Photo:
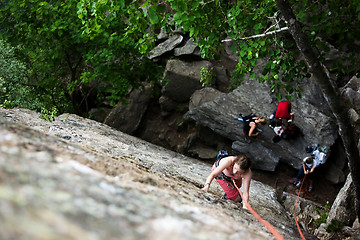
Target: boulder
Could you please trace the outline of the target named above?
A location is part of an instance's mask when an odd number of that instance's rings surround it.
[[[360,78],[358,78],[355,76],[350,79],[350,80],[341,90],[342,95],[348,100],[353,107],[357,114],[359,114],[360,112]],[[352,114],[350,113],[353,119],[355,114],[353,112]],[[356,118],[352,120],[358,121],[357,120],[358,117],[355,117]]]
[[[263,133],[250,140],[244,136],[242,128],[243,124],[236,119],[240,113],[245,114],[255,113],[258,116],[269,117],[276,108],[278,101],[270,94],[268,86],[257,81],[249,79],[231,93],[225,94],[210,101],[189,110],[184,116],[186,119],[190,119],[233,141],[233,150],[249,154],[254,160],[254,166],[262,170],[274,170],[280,160],[281,161],[299,170],[302,163],[302,159],[307,156],[305,149],[307,145],[316,143],[325,146],[329,146],[333,145],[338,135],[335,121],[318,87],[310,81],[304,84],[303,98],[292,101],[292,111],[295,112],[295,123],[300,129],[303,134],[295,139],[287,140],[283,140],[277,143],[271,142],[275,134],[272,129],[266,126],[259,126]],[[265,161],[269,163],[264,164]]]
[[[355,220],[356,216],[355,205],[354,206],[355,196],[355,190],[352,181],[351,175],[349,173],[348,175],[345,184],[340,191],[337,196],[330,210],[327,220],[327,224],[330,224],[332,220],[336,220],[343,223],[348,226],[351,226]]]
[[[104,123],[112,127],[125,133],[131,134],[136,131],[148,107],[151,97],[152,85],[148,85],[141,89],[136,89],[131,92],[129,98],[127,99],[129,103],[125,105],[123,102],[119,102],[111,111],[107,116],[104,121]]]
[[[216,89],[211,87],[206,87],[199,90],[196,90],[192,95],[189,102],[189,110],[191,110],[207,102],[212,101],[218,97],[223,95],[225,94]]]
[[[212,67],[211,63],[207,61],[187,62],[182,61],[178,60],[169,60],[166,65],[166,67],[163,78],[165,83],[162,90],[162,94],[176,102],[187,102],[195,91],[202,88],[201,79],[201,67],[203,67],[207,70],[210,71]]]
[[[162,27],[160,30],[159,34],[157,35],[157,39],[162,40],[166,39],[170,36],[169,35],[166,30],[165,27]]]
[[[191,55],[198,56],[196,57],[201,57],[201,54],[200,49],[197,44],[194,43],[192,38],[188,39],[184,45],[185,46],[179,47],[174,49],[174,56]]]
[[[358,124],[360,123],[360,115],[354,110],[356,109],[351,109],[353,108],[349,109],[348,116],[349,114],[350,121],[355,123]]]
[[[89,118],[90,118],[96,121],[100,122],[104,122],[104,121],[109,113],[110,113],[112,109],[110,108],[101,107],[97,108],[94,108],[90,109],[89,114]]]
[[[330,163],[329,163],[326,169],[326,173],[325,177],[330,183],[335,184],[344,183],[345,179],[345,175],[342,168],[339,168],[336,164]]]
[[[175,111],[178,105],[178,103],[167,97],[163,95],[159,98],[159,103],[162,111],[167,112]]]
[[[163,42],[159,44],[153,49],[150,52],[150,54],[149,59],[153,59],[159,57],[164,54],[173,50],[174,50],[175,47],[182,43],[183,39],[183,36],[179,34],[175,34]]]

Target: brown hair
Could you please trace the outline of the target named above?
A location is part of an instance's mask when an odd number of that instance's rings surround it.
[[[313,163],[314,157],[315,156],[311,156],[311,157],[306,158],[306,160],[305,160],[307,164],[309,164]]]
[[[263,125],[266,124],[266,119],[264,117],[259,117],[257,120],[259,121],[257,122]]]
[[[238,155],[235,161],[235,163],[239,164],[240,168],[244,170],[248,170],[250,168],[251,164],[251,159],[245,155],[241,154],[243,155]]]

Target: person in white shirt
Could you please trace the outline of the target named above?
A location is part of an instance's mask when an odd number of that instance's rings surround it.
[[[299,171],[295,179],[296,180],[292,182],[298,187],[300,187],[302,179],[303,179],[304,175],[307,175],[307,180],[308,178],[310,183],[308,191],[311,192],[313,187],[312,182],[313,184],[312,177],[313,179],[312,174],[314,172],[315,168],[317,165],[317,163],[313,155],[309,157],[306,157],[303,159],[302,166],[299,170]]]

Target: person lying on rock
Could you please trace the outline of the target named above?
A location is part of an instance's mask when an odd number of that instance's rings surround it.
[[[244,130],[244,135],[247,137],[253,137],[258,135],[259,133],[260,135],[261,130],[257,128],[258,124],[264,125],[266,123],[266,119],[263,117],[257,117],[255,116],[253,117],[247,121],[244,121],[243,132]]]
[[[211,182],[215,178],[225,192],[224,198],[229,199],[236,202],[243,202],[243,209],[249,209],[246,207],[245,200],[247,203],[249,199],[249,191],[251,179],[252,175],[250,167],[251,163],[251,159],[244,155],[240,155],[236,156],[228,156],[221,158],[216,161],[212,167],[212,171],[208,177],[207,176],[206,182],[202,190],[207,191],[209,190]],[[245,201],[243,201],[238,191],[235,187],[232,180],[233,178],[238,188],[243,187],[243,196]]]

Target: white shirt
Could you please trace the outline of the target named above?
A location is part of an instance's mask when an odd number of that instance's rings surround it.
[[[317,166],[317,162],[314,158],[313,161],[311,164],[306,163],[306,160],[311,157],[306,157],[303,159],[303,163],[304,162],[306,167],[309,169],[310,169]]]
[[[317,162],[317,164],[323,164],[325,159],[326,155],[325,153],[318,151],[320,150],[317,150],[313,151],[313,153],[315,157],[314,161],[315,159]],[[317,166],[316,164],[315,166]]]

